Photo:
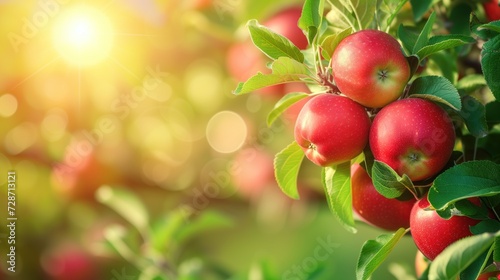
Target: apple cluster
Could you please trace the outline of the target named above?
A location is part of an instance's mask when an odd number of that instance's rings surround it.
[[[408,96],[404,94],[411,77],[410,66],[399,42],[389,34],[378,30],[361,30],[348,36],[341,41],[333,53],[331,60],[332,77],[336,89],[329,93],[318,94],[308,101],[299,113],[294,130],[294,137],[310,161],[322,167],[330,167],[352,160],[364,151],[370,151],[374,159],[387,165],[401,177],[406,176],[413,182],[429,182],[444,169],[451,157],[455,144],[455,131],[453,123],[445,109],[430,100]],[[425,194],[425,187],[421,188],[424,195],[420,198],[408,191],[397,198],[387,198],[377,191],[368,172],[360,164],[353,164],[351,168],[351,179],[352,201],[354,212],[359,218],[367,223],[385,230],[394,231],[400,228],[410,228],[415,243],[422,253],[430,260],[434,259],[442,250],[455,241],[471,234],[469,227],[479,221],[463,216],[455,216],[448,220],[443,219],[433,210],[429,210],[430,205]]]

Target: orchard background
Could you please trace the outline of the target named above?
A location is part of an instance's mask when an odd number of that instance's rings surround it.
[[[318,166],[304,159],[294,181],[282,176],[284,168],[276,168],[281,186],[276,181],[273,158],[294,140],[294,123],[306,95],[332,86],[328,77],[320,76],[322,84],[304,84],[305,79],[270,87],[264,82],[241,84],[260,72],[269,75],[273,58],[285,65],[272,71],[288,74],[304,69],[287,61],[287,57],[313,56],[326,61],[340,40],[356,30],[380,29],[400,40],[415,79],[422,76],[419,86],[434,92],[434,97],[423,97],[455,109],[453,119],[458,137],[449,167],[472,159],[477,168],[467,174],[478,179],[476,170],[494,166],[482,179],[490,184],[488,192],[460,193],[460,198],[475,196],[496,198],[499,193],[500,118],[498,100],[498,32],[498,5],[477,0],[449,1],[371,1],[155,0],[141,1],[129,0],[111,1],[43,0],[39,1],[0,1],[0,130],[1,197],[0,202],[0,279],[355,279],[360,272],[358,259],[366,240],[387,240],[393,233],[358,221],[351,225],[346,217],[336,213]],[[371,279],[417,279],[415,265],[417,249],[411,237],[400,229],[397,243],[389,254],[370,263]],[[475,239],[454,254],[466,260],[479,260],[483,253],[497,261],[495,233]],[[289,39],[297,47],[276,55],[258,39],[276,39],[261,24]],[[15,206],[16,228],[13,234],[8,228],[8,172],[16,172]],[[378,163],[375,170],[394,188],[416,190],[411,183]],[[442,176],[442,181],[459,182],[466,168]],[[440,267],[460,267],[463,262],[442,258]],[[476,232],[498,230],[498,222],[490,222]],[[464,204],[450,211],[442,204],[445,213],[474,209]],[[301,27],[308,36],[296,25],[304,7],[305,14]],[[8,262],[10,252],[15,251],[15,269]],[[418,94],[417,86],[408,88],[407,94]],[[424,182],[416,194],[433,183]],[[285,110],[286,106],[299,99],[297,104]],[[283,178],[298,184],[284,184]],[[288,92],[290,98],[278,101]]]

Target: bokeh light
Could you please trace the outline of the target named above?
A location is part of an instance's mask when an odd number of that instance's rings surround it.
[[[0,116],[6,118],[7,118],[13,115],[17,110],[18,104],[17,100],[14,95],[8,94],[4,94],[6,95],[0,96]]]
[[[69,63],[80,67],[89,66],[98,63],[107,58],[113,45],[113,41],[114,35],[112,25],[110,21],[103,12],[94,7],[83,5],[78,5],[74,7],[63,11],[54,24],[53,35],[53,44],[60,55]]]
[[[222,111],[214,115],[207,124],[206,135],[207,140],[212,148],[216,151],[222,153],[230,153],[234,152],[243,146],[247,136],[247,126],[243,118],[237,113],[230,111]]]

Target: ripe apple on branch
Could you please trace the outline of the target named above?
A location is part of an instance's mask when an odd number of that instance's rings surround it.
[[[500,56],[500,29],[497,23],[481,23],[474,13],[470,15],[470,28],[462,33],[451,33],[443,23],[444,16],[439,9],[424,1],[387,1],[333,1],[305,0],[297,25],[308,40],[307,49],[297,45],[290,35],[274,31],[252,19],[247,24],[253,45],[270,59],[269,69],[255,73],[237,85],[234,93],[239,96],[273,86],[299,82],[307,85],[310,91],[286,93],[278,102],[267,118],[270,126],[287,108],[308,97],[296,120],[293,142],[276,155],[274,163],[276,181],[283,192],[292,198],[298,199],[297,182],[302,161],[306,158],[321,168],[321,177],[328,204],[333,214],[346,230],[356,233],[355,211],[362,221],[388,232],[367,241],[361,250],[356,270],[357,279],[368,279],[402,238],[410,234],[419,250],[432,261],[420,279],[475,279],[490,272],[499,261],[496,241],[500,235],[500,217],[497,212],[500,202],[500,149],[494,139],[500,139],[499,114],[500,83],[496,75]],[[460,55],[474,56],[474,48],[480,52],[481,73],[472,73],[458,79],[458,74],[447,74],[453,62],[440,57],[459,59]],[[483,148],[489,151],[493,160],[475,160],[463,160],[470,136],[475,140],[473,151]],[[410,7],[416,24],[398,22],[398,13]],[[416,75],[418,66],[428,59],[438,66],[438,71],[429,68]]]

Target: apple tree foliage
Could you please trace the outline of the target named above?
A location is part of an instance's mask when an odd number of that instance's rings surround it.
[[[397,0],[305,0],[298,24],[308,39],[309,48],[302,51],[287,38],[263,26],[256,20],[249,20],[247,27],[254,45],[270,59],[269,67],[272,71],[268,74],[257,73],[246,81],[239,83],[233,94],[242,95],[272,85],[295,82],[302,82],[308,85],[313,93],[291,92],[282,97],[268,116],[267,122],[270,127],[287,108],[306,97],[326,92],[331,93],[338,91],[331,77],[330,59],[337,45],[346,37],[356,31],[367,29],[378,29],[389,33],[399,40],[412,72],[412,77],[408,83],[402,98],[410,96],[431,100],[443,107],[454,120],[457,135],[455,151],[447,167],[434,178],[421,182],[413,182],[404,174],[400,176],[386,164],[374,160],[368,147],[360,156],[349,162],[322,168],[321,175],[327,202],[333,214],[348,231],[353,233],[357,231],[352,209],[350,165],[355,162],[364,162],[377,190],[387,198],[397,198],[406,191],[410,191],[416,198],[427,195],[432,206],[442,218],[449,218],[453,215],[463,215],[483,220],[470,230],[474,235],[456,242],[444,250],[430,265],[421,279],[476,279],[481,272],[495,269],[494,264],[500,262],[500,217],[497,211],[500,206],[500,120],[500,45],[500,21],[486,22],[476,15],[481,1]],[[371,274],[381,264],[403,236],[411,230],[402,228],[393,233],[382,234],[375,239],[366,241],[359,255],[356,274],[358,279],[369,279]],[[275,156],[275,176],[281,190],[291,198],[298,199],[297,180],[304,153],[294,141]],[[477,59],[474,73],[460,73],[456,62],[474,64]],[[491,92],[490,100],[481,100],[479,92],[486,90]],[[477,206],[466,201],[472,197],[480,198],[483,206]],[[422,73],[417,72],[424,67],[428,69]],[[485,159],[478,159],[486,154]]]

